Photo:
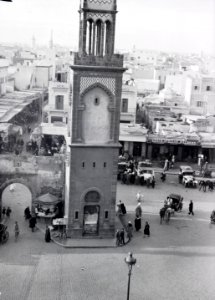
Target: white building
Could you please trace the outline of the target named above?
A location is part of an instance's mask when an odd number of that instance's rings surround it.
[[[190,112],[193,114],[205,115],[208,114],[214,114],[215,112],[215,77],[203,75],[197,74],[199,75],[193,76],[188,76],[187,80],[186,81],[185,98],[185,102],[190,106]]]
[[[68,122],[68,117],[70,109],[70,81],[69,70],[65,69],[64,69],[56,71],[55,80],[49,82],[49,97],[48,104],[44,107],[43,118],[43,122],[51,124],[52,123],[62,123],[66,125]]]
[[[0,96],[4,95],[6,94],[6,90],[8,78],[8,68],[9,64],[7,60],[3,59],[0,59]]]
[[[121,123],[135,123],[136,119],[136,115],[137,97],[137,89],[133,81],[129,80],[131,81],[127,81],[126,84],[123,84],[122,89],[121,109],[120,120]]]

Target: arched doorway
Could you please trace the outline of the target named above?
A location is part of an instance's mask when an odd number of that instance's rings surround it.
[[[27,220],[25,220],[24,215],[24,210],[28,205],[31,211],[32,203],[32,194],[29,188],[25,185],[21,183],[10,183],[10,184],[6,186],[2,192],[1,197],[1,201],[2,209],[4,206],[7,210],[8,206],[12,211],[10,217],[7,216],[2,214],[2,222],[4,222],[8,228],[8,230],[11,236],[13,236],[14,232],[14,224],[16,220],[18,222],[20,231],[22,236],[29,234],[29,225]]]
[[[24,212],[23,206],[25,209],[28,205],[29,206],[31,210],[36,193],[34,189],[28,181],[24,179],[20,178],[13,178],[15,179],[6,180],[0,187],[0,221],[2,218],[2,214],[1,214],[3,206],[7,207],[9,206],[14,207],[15,211],[17,211],[18,216],[22,214],[23,217],[23,210]],[[22,213],[21,214],[21,209],[23,209]]]
[[[100,201],[101,197],[98,191],[93,190],[88,192],[87,192],[84,198],[86,205],[85,204],[84,208],[83,229],[83,235],[98,235],[99,233],[99,221],[100,211],[100,207],[98,204]]]
[[[4,190],[2,194],[2,207],[11,207],[12,213],[14,217],[18,219],[22,218],[23,219],[24,214],[24,210],[28,205],[31,210],[32,202],[32,196],[31,192],[28,187],[21,183],[11,183],[11,184],[7,186]]]

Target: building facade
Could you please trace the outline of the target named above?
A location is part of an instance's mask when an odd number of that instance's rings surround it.
[[[185,97],[185,101],[189,106],[190,104],[190,113],[193,114],[205,115],[208,114],[215,114],[215,77],[212,77],[204,75],[199,75],[197,76],[189,76],[186,81]]]
[[[122,75],[124,71],[123,64],[123,55],[114,54],[115,26],[117,9],[116,4],[116,0],[86,0],[81,2],[79,13],[80,13],[80,29],[79,52],[75,54],[73,68],[73,89],[71,142],[70,149],[70,180],[69,201],[66,205],[66,211],[68,214],[68,223],[67,230],[68,236],[75,237],[114,237],[115,229],[115,207],[116,199],[117,167],[119,148],[119,135],[120,107],[122,83]]]

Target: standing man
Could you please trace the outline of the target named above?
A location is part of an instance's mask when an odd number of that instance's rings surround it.
[[[2,218],[4,218],[6,214],[6,209],[7,208],[3,207],[2,212]]]
[[[190,215],[190,214],[194,215],[193,208],[193,201],[191,200],[190,199],[189,210],[188,214]]]
[[[120,243],[123,245],[125,245],[125,231],[123,227],[120,231]]]
[[[36,223],[37,223],[35,214],[33,214],[29,221],[29,226],[31,229],[33,233],[34,231],[34,227],[35,229]]]
[[[122,214],[125,215],[127,213],[126,208],[124,204],[121,200],[119,200],[119,204],[118,205],[120,206]]]
[[[10,215],[12,211],[10,207],[8,207],[6,211],[6,215],[9,219],[10,217]]]
[[[17,221],[15,221],[14,233],[15,235],[15,243],[17,241],[19,234],[19,226]]]

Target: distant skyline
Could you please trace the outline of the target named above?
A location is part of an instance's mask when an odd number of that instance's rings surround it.
[[[127,0],[118,0],[118,9],[116,31],[116,49],[132,49],[134,45],[138,49],[151,49],[172,52],[202,52],[215,54],[215,0]],[[33,36],[35,36],[37,45],[48,45],[51,35],[53,29],[54,44],[70,47],[78,47],[79,19],[79,0],[14,0],[13,3],[0,1],[0,43],[23,43],[31,45]]]

